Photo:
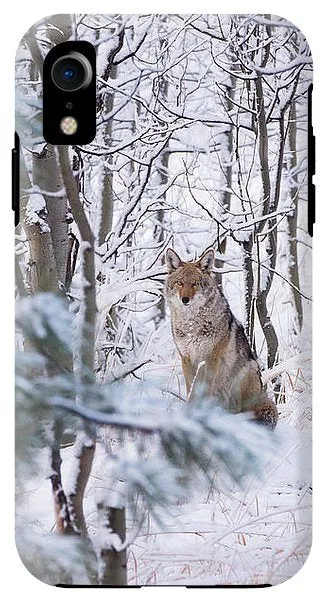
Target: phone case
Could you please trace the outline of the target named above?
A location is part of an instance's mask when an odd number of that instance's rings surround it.
[[[17,383],[16,400],[17,548],[23,564],[38,579],[54,586],[136,586],[155,585],[212,586],[272,586],[289,579],[302,567],[311,546],[311,249],[314,206],[312,186],[313,154],[311,123],[312,58],[308,44],[298,27],[275,15],[156,15],[76,15],[49,16],[30,28],[19,44],[16,59],[16,141],[14,159],[19,161],[19,207],[14,197],[16,215]],[[97,51],[97,132],[94,141],[85,146],[60,146],[50,146],[42,136],[42,64],[51,47],[69,39],[91,41]]]

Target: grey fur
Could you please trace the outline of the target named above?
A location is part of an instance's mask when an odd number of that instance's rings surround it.
[[[232,412],[241,412],[247,410],[253,410],[263,401],[275,413],[275,405],[269,401],[262,391],[261,376],[259,366],[251,350],[243,328],[234,316],[222,291],[216,284],[210,270],[213,261],[210,255],[212,251],[205,252],[197,262],[183,263],[174,251],[167,251],[167,256],[170,266],[170,272],[166,280],[165,293],[171,312],[173,337],[181,358],[188,393],[192,398],[197,390],[205,388],[206,394],[215,397],[219,403]],[[188,304],[184,305],[182,299],[188,298]]]

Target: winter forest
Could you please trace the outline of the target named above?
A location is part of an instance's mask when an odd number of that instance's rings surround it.
[[[40,580],[50,584],[86,584],[119,586],[277,584],[294,575],[303,565],[311,544],[311,241],[307,225],[307,153],[308,91],[312,78],[312,61],[309,47],[298,27],[274,15],[80,15],[50,16],[32,27],[20,42],[16,58],[16,130],[20,139],[20,221],[16,228],[16,469],[17,549],[26,568]],[[164,286],[167,275],[165,252],[172,247],[185,262],[196,259],[208,248],[215,248],[214,277],[243,327],[260,367],[269,398],[276,402],[280,420],[274,433],[252,421],[247,414],[230,414],[210,397],[188,402],[180,359],[174,343]],[[97,51],[97,136],[88,146],[51,146],[44,141],[42,131],[42,64],[50,48],[66,40],[88,40]]]

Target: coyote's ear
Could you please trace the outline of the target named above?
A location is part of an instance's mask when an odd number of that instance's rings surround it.
[[[198,262],[200,269],[204,272],[209,272],[211,269],[214,263],[215,254],[213,249],[209,249],[203,253]]]
[[[182,261],[174,250],[170,248],[168,248],[166,252],[166,262],[169,274],[175,270],[182,265]]]

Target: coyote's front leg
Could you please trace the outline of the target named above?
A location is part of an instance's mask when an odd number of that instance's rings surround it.
[[[186,387],[187,397],[189,400],[190,392],[192,391],[194,380],[196,376],[197,372],[197,370],[191,362],[190,358],[187,356],[181,356],[182,368],[185,380]]]
[[[192,364],[188,357],[182,357],[182,364],[183,372],[186,384],[187,396],[188,400],[194,400],[198,395],[198,390],[207,395],[208,391],[208,383],[206,379],[206,362],[202,361],[197,365]]]

